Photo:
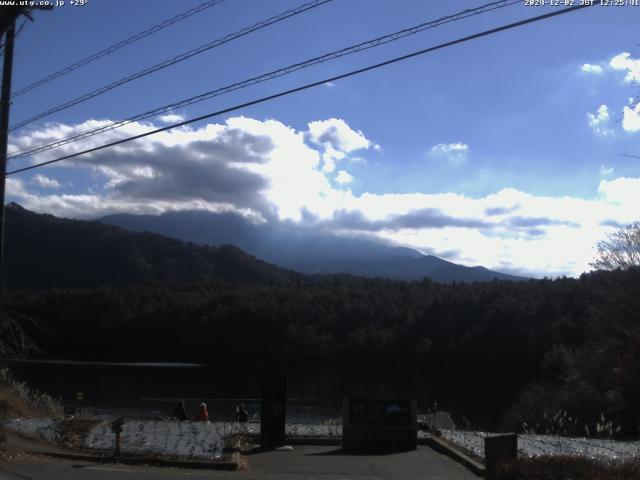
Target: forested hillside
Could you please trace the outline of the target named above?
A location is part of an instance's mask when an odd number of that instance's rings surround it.
[[[5,300],[9,310],[46,322],[57,334],[41,341],[45,356],[95,360],[196,361],[245,368],[274,364],[305,366],[393,366],[399,369],[418,368],[428,380],[455,391],[454,396],[465,401],[467,409],[512,407],[502,419],[509,428],[521,428],[523,422],[544,425],[547,416],[565,410],[575,423],[563,426],[569,433],[583,434],[585,424],[593,431],[601,413],[622,429],[617,435],[635,435],[640,418],[640,271],[631,270],[624,272],[598,272],[571,279],[443,285],[428,281],[408,282],[342,277],[303,277],[285,284],[236,284],[220,281],[174,286],[151,284],[134,287],[81,290],[12,291]]]
[[[127,285],[148,281],[169,282],[178,282],[222,279],[234,282],[285,282],[298,277],[296,273],[278,268],[254,257],[231,245],[218,247],[200,246],[150,233],[132,233],[120,228],[98,222],[71,220],[31,212],[14,203],[6,207],[6,267],[5,280],[8,288],[29,288],[68,287],[89,288],[108,284]]]

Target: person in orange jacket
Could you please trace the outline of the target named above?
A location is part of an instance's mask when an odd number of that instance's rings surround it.
[[[196,421],[208,422],[208,412],[207,407],[205,402],[201,403],[199,407],[199,411],[195,418],[195,422]]]

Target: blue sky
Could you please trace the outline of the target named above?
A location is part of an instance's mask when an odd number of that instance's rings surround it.
[[[149,213],[198,208],[236,212],[258,222],[295,221],[343,235],[368,236],[442,256],[456,262],[533,275],[576,275],[588,269],[595,245],[614,225],[639,220],[635,203],[640,196],[640,159],[621,154],[640,155],[640,112],[629,100],[639,94],[640,42],[637,32],[640,6],[606,7],[597,6],[421,56],[408,61],[243,110],[83,159],[10,177],[7,199],[33,209],[70,217],[93,218],[116,212]],[[12,132],[12,151],[138,113],[388,33],[483,4],[477,1],[336,0]],[[12,124],[142,69],[303,3],[285,0],[228,0],[35,90],[13,99]],[[16,43],[14,90],[202,2],[90,0],[84,7],[66,5],[51,12],[37,12],[35,23],[27,23]],[[192,117],[558,8],[524,6],[525,2],[445,25],[395,42],[173,112],[177,117]],[[164,124],[160,118],[11,164],[8,170]]]

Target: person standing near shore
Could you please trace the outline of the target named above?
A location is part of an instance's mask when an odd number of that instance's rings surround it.
[[[199,411],[195,418],[195,421],[208,422],[209,417],[207,407],[205,402],[201,403],[199,407]]]
[[[236,421],[240,423],[244,423],[248,421],[249,414],[248,413],[243,403],[241,403],[236,406]]]
[[[186,411],[184,401],[179,401],[177,405],[174,410],[174,416],[177,420],[182,421],[187,421],[188,417]]]

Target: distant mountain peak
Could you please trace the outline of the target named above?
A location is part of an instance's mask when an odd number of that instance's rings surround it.
[[[404,247],[395,247],[394,249],[393,247],[393,252],[396,256],[403,257],[420,258],[424,256],[423,254],[416,250],[410,248]]]
[[[370,277],[382,277],[404,280],[419,280],[425,277],[441,282],[462,282],[489,281],[495,278],[510,280],[526,280],[526,278],[509,275],[489,270],[484,267],[467,267],[430,255],[424,255],[418,251],[407,247],[393,246],[369,239],[344,237],[290,224],[280,223],[255,225],[238,215],[229,213],[219,214],[208,212],[183,211],[167,213],[159,216],[122,214],[103,218],[104,222],[136,231],[151,231],[175,238],[200,244],[217,245],[231,243],[259,258],[283,267],[310,274],[331,274],[342,273]]]

